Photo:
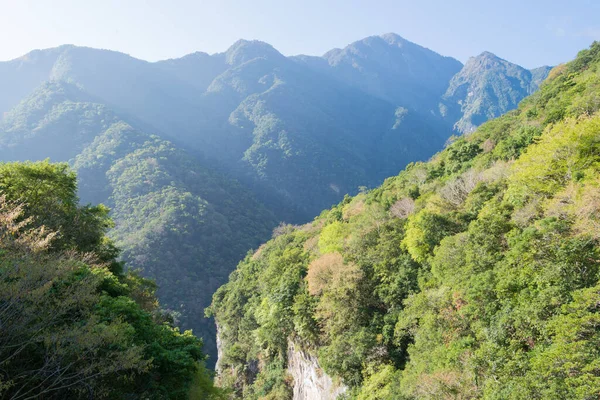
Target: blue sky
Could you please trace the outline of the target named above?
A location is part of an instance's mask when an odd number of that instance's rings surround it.
[[[506,0],[500,1],[472,0],[373,0],[369,1],[341,0],[122,0],[0,0],[0,61],[15,58],[37,48],[47,48],[67,43],[117,50],[151,61],[177,57],[196,51],[212,53],[223,51],[239,38],[264,40],[286,55],[304,54],[319,55],[334,47],[342,47],[351,42],[370,35],[394,32],[412,41],[463,61],[486,50],[506,59],[530,68],[546,64],[551,65],[570,60],[579,50],[600,39],[600,0]]]

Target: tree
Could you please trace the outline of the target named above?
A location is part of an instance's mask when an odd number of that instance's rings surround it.
[[[203,361],[202,342],[189,331],[182,333],[170,324],[172,319],[161,312],[154,293],[155,285],[136,274],[124,274],[115,258],[119,254],[104,235],[111,224],[106,207],[81,206],[77,204],[75,177],[65,164],[35,163],[13,163],[0,165],[0,222],[0,396],[14,399],[47,398],[116,398],[143,397],[155,399],[184,399],[202,371],[199,362]],[[209,390],[206,396],[219,393]]]

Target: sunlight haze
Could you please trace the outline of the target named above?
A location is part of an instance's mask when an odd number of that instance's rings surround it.
[[[341,47],[367,36],[394,32],[409,40],[465,62],[470,57],[489,50],[501,57],[529,68],[545,65],[553,65],[569,60],[581,49],[600,37],[600,2],[589,0],[570,1],[568,13],[564,14],[564,2],[535,0],[525,2],[513,0],[504,1],[501,7],[492,3],[473,0],[446,1],[440,0],[408,1],[379,0],[370,2],[354,0],[347,1],[335,0],[280,1],[270,0],[242,1],[220,0],[201,1],[181,0],[78,1],[74,0],[34,1],[0,0],[0,35],[4,38],[16,38],[20,40],[5,40],[0,49],[0,61],[16,58],[34,49],[55,47],[65,43],[120,51],[145,60],[154,61],[178,57],[197,51],[212,53],[224,51],[239,38],[267,41],[285,55],[321,55],[332,48]]]

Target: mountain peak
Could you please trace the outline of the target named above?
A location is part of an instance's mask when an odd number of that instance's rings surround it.
[[[475,57],[476,58],[500,58],[493,53],[488,51],[487,51],[483,51],[482,53]]]
[[[158,61],[158,63],[167,62],[171,62],[179,60],[191,60],[198,59],[203,60],[210,57],[211,56],[207,53],[202,51],[195,51],[197,52],[190,53],[178,58],[172,58]]]
[[[444,97],[458,115],[462,114],[455,125],[455,130],[462,133],[469,133],[488,119],[496,117],[518,106],[519,101],[536,90],[539,84],[547,76],[548,70],[543,68],[533,73],[516,64],[503,59],[488,51],[484,51],[480,54],[469,59],[462,70],[452,78]]]
[[[370,94],[395,104],[429,111],[437,106],[428,100],[444,93],[450,80],[463,67],[459,61],[449,57],[445,57],[431,50],[409,41],[394,33],[387,33],[379,36],[371,36],[352,43],[342,49],[335,49],[328,52],[323,56],[334,70],[338,77]]]
[[[465,65],[465,70],[468,71],[474,69],[484,68],[488,69],[493,68],[504,68],[502,69],[510,68],[508,69],[516,68],[523,69],[517,65],[506,60],[488,51],[485,51],[480,54],[476,56],[469,58]]]
[[[256,58],[281,58],[285,57],[269,44],[258,40],[248,40],[240,39],[233,44],[225,53],[226,63],[230,65],[238,65]]]
[[[70,44],[66,44],[57,47],[42,49],[36,49],[29,52],[21,56],[14,59],[8,61],[8,62],[21,63],[36,63],[42,60],[47,59],[53,59],[65,50],[75,47],[75,46]]]
[[[391,44],[403,43],[410,42],[397,34],[392,32],[388,32],[390,33],[383,34],[379,36],[380,38]]]
[[[466,64],[473,63],[497,62],[509,62],[499,57],[493,53],[488,51],[483,51],[483,52],[476,56],[472,57],[470,57]]]

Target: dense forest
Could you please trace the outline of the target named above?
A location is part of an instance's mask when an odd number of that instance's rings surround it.
[[[159,285],[157,293],[163,307],[175,315],[178,326],[193,330],[197,336],[206,338],[205,350],[210,354],[216,355],[214,324],[202,321],[203,310],[210,304],[212,294],[226,279],[231,270],[247,250],[267,239],[276,223],[274,216],[237,182],[203,166],[197,159],[168,141],[134,128],[106,106],[96,103],[76,86],[63,82],[51,82],[43,85],[4,118],[2,125],[5,129],[0,154],[3,159],[33,159],[70,160],[78,180],[78,195],[82,203],[102,203],[109,207],[115,224],[108,234],[122,251],[121,256],[131,267],[143,271],[144,276],[153,278]]]
[[[413,161],[426,159],[443,147],[458,120],[467,118],[471,127],[514,108],[520,99],[535,90],[548,69],[527,70],[488,54],[476,57],[490,62],[465,64],[391,34],[366,38],[318,57],[286,57],[265,42],[240,40],[220,54],[195,53],[176,59],[149,63],[118,52],[66,45],[52,49],[36,50],[14,60],[0,63],[0,161],[38,161],[67,162],[77,174],[79,202],[109,206],[114,225],[107,234],[122,251],[120,259],[143,276],[157,281],[157,296],[179,326],[203,338],[210,367],[217,357],[214,321],[204,318],[204,309],[246,252],[269,239],[277,222],[303,223],[342,199],[345,193],[357,194],[359,187],[375,187]]]
[[[571,62],[554,68],[538,91],[521,102],[517,109],[482,125],[472,134],[459,137],[429,161],[413,163],[375,189],[347,198],[308,224],[280,226],[274,238],[246,257],[231,275],[229,282],[218,290],[209,311],[218,322],[223,354],[219,362],[220,384],[233,390],[236,397],[247,399],[289,399],[295,383],[288,373],[288,355],[291,344],[317,356],[323,371],[348,388],[346,396],[356,399],[597,399],[600,392],[600,151],[600,43],[596,42]]]
[[[8,399],[75,399],[80,398],[143,399],[210,399],[220,395],[204,365],[202,342],[189,331],[182,332],[174,326],[172,317],[162,310],[155,295],[156,284],[144,278],[118,261],[119,250],[105,234],[113,225],[105,206],[78,205],[76,177],[67,164],[37,163],[0,163],[0,385],[0,397]]]

